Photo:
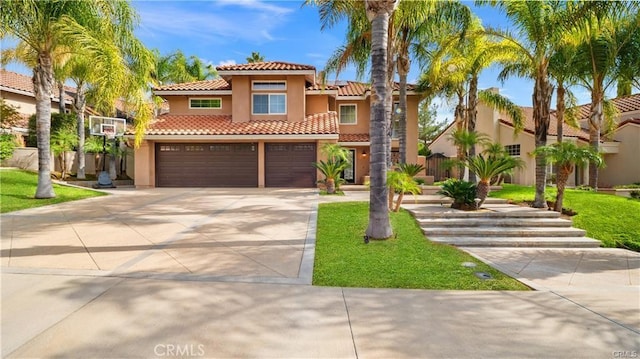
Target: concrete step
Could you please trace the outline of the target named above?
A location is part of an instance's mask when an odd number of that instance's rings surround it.
[[[402,203],[411,204],[434,204],[445,205],[450,206],[453,201],[451,198],[445,197],[441,197],[434,195],[418,195],[414,196],[410,195],[405,195],[403,199]],[[487,198],[483,204],[506,204],[508,200],[499,198]]]
[[[471,236],[459,237],[446,237],[434,236],[427,238],[433,242],[452,245],[460,247],[542,247],[565,248],[595,248],[600,247],[601,243],[600,241],[586,237],[475,237]]]
[[[488,217],[478,217],[476,218],[420,218],[418,221],[422,227],[472,227],[476,228],[481,227],[572,227],[572,221],[559,218],[514,218]]]
[[[584,230],[571,227],[554,228],[526,227],[470,227],[462,228],[440,227],[433,227],[422,227],[422,231],[427,237],[431,236],[446,237],[510,237],[580,237],[586,234]]]
[[[439,211],[417,208],[408,208],[408,210],[416,219],[441,218],[560,218],[560,213],[552,211],[532,209],[512,211],[497,212],[493,211],[463,211],[442,209],[438,208]]]

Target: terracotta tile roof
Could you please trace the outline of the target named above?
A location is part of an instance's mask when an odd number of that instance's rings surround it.
[[[524,131],[533,134],[535,133],[535,123],[533,119],[533,107],[522,107],[524,114]],[[581,129],[577,129],[566,124],[563,124],[563,136],[568,137],[576,137],[588,141],[589,137],[589,134]],[[557,123],[555,115],[551,113],[551,117],[548,131],[548,135],[555,136],[557,135]],[[504,116],[499,120],[503,123],[513,127],[513,122],[510,117]]]
[[[184,91],[186,90],[195,91],[230,90],[232,86],[223,79],[214,79],[212,80],[208,80],[185,83],[174,84],[170,84],[157,87],[152,90],[156,91]]]
[[[337,85],[338,89],[338,96],[362,96],[366,94],[370,89],[370,84],[351,81],[347,81],[346,84]],[[407,84],[407,91],[414,91],[416,86],[412,84]],[[399,91],[400,86],[398,82],[395,82],[393,87],[394,91]]]
[[[0,69],[0,86],[10,89],[28,93],[34,96],[34,88],[31,76],[20,74],[2,69]],[[72,95],[77,91],[73,87],[65,86],[65,101],[72,103],[73,99]],[[58,99],[58,90],[56,85],[52,89],[53,98],[57,101]]]
[[[217,71],[285,71],[294,71],[309,70],[316,71],[315,67],[308,65],[297,64],[285,62],[271,61],[273,62],[261,62],[242,64],[225,65],[216,67]]]
[[[620,114],[628,112],[636,111],[640,111],[640,94],[635,94],[623,97],[620,97],[610,100],[616,106],[617,110]],[[588,118],[590,113],[590,104],[586,104],[579,107],[579,111],[578,118],[582,120]]]
[[[295,122],[283,121],[264,121],[232,122],[231,115],[175,115],[167,114],[158,116],[157,120],[152,123],[145,133],[147,135],[305,135],[338,134],[338,119],[337,112],[331,112],[308,115],[304,121]]]
[[[618,124],[618,128],[619,128],[627,124],[631,124],[640,125],[640,118],[636,118],[638,119],[628,119]]]
[[[339,134],[339,142],[368,142],[370,141],[370,137],[368,133],[360,133],[356,134],[348,133],[346,134]]]

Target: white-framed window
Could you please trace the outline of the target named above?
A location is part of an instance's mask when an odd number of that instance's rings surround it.
[[[286,94],[256,94],[254,93],[252,97],[252,114],[286,114]]]
[[[357,124],[357,104],[339,104],[339,114],[340,124]]]
[[[270,91],[286,91],[286,81],[252,81],[252,90],[257,91],[263,90]]]
[[[399,106],[399,102],[394,102],[393,104],[391,117],[392,119],[392,139],[399,139],[400,130],[399,125],[399,113],[400,115]]]
[[[222,98],[189,98],[189,109],[222,109]]]
[[[512,145],[505,145],[505,150],[509,156],[520,156],[520,144],[516,144]]]

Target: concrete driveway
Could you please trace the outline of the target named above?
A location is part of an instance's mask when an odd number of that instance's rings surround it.
[[[204,279],[285,283],[311,283],[312,262],[303,263],[306,239],[312,242],[315,231],[316,192],[312,190],[266,189],[162,189],[148,190],[118,190],[111,196],[11,213],[2,216],[2,266],[10,268],[32,269],[33,274],[40,269],[57,269],[61,273],[88,274],[94,275],[96,271],[110,275],[165,278]]]
[[[311,280],[317,202],[326,200],[309,190],[231,189],[159,189],[139,191],[117,189],[112,196],[0,215],[2,254],[2,331],[2,358],[164,358],[168,357],[265,358],[432,358],[448,357],[535,358],[634,358],[640,353],[640,328],[615,319],[604,306],[617,302],[588,293],[591,300],[586,306],[552,290],[516,292],[442,291],[312,287]],[[495,262],[511,257],[508,252],[490,258]],[[633,302],[619,307],[636,308]],[[637,284],[626,289],[637,292]]]

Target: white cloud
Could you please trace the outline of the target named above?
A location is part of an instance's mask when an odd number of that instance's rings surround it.
[[[208,44],[223,44],[239,40],[257,43],[273,41],[272,31],[278,28],[285,22],[293,9],[274,5],[255,0],[224,0],[226,1],[207,2],[197,1],[180,3],[170,2],[134,2],[141,18],[141,28],[148,37],[159,38],[170,36],[181,39],[203,41],[203,45]]]
[[[223,60],[218,63],[218,66],[235,65],[236,63],[236,61],[232,59],[228,59],[230,60]]]

